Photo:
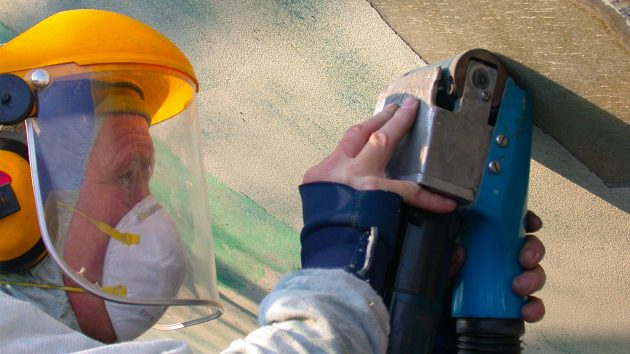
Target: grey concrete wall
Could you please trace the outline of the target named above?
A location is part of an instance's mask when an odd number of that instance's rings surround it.
[[[211,1],[135,1],[127,3],[115,1],[4,1],[0,2],[0,22],[16,34],[58,10],[84,7],[108,9],[131,15],[157,29],[173,40],[190,58],[201,81],[200,108],[204,138],[204,156],[207,172],[235,190],[243,193],[281,220],[299,231],[301,224],[297,188],[304,170],[321,159],[333,147],[345,128],[369,115],[378,93],[390,80],[424,63],[389,27],[366,1],[326,2],[271,0],[233,2]],[[630,351],[630,242],[630,188],[610,189],[552,138],[535,130],[529,206],[543,218],[546,227],[538,234],[547,246],[547,255],[543,263],[548,275],[548,286],[537,295],[545,300],[548,311],[544,322],[528,326],[526,353],[625,353]],[[217,351],[254,327],[258,299],[230,294],[226,317],[220,321],[177,332],[150,332],[143,338],[174,337],[186,340],[199,352]],[[257,285],[268,291],[271,283]]]

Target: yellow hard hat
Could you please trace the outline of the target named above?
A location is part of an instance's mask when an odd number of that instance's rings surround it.
[[[9,73],[60,64],[71,63],[82,65],[131,63],[136,64],[152,64],[176,70],[184,74],[198,86],[197,79],[190,63],[182,52],[170,41],[161,34],[148,26],[134,19],[117,13],[99,10],[82,9],[61,12],[47,18],[21,34],[0,48],[0,73]]]
[[[191,102],[193,91],[198,91],[198,82],[191,64],[180,50],[170,41],[161,34],[148,26],[132,18],[112,12],[99,10],[82,9],[61,12],[47,18],[0,47],[0,74],[13,74],[20,77],[36,91],[29,79],[33,71],[39,69],[46,69],[54,80],[59,77],[68,77],[75,74],[91,72],[108,72],[98,75],[98,80],[115,83],[123,81],[142,89],[149,88],[150,92],[144,99],[153,124],[169,118],[183,110]],[[141,72],[155,72],[165,74],[158,76],[154,75],[144,76],[140,74],[129,75],[130,70]]]

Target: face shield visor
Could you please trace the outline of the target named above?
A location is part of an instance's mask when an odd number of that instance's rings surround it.
[[[133,338],[154,324],[159,329],[176,329],[218,318],[223,311],[219,303],[205,179],[199,143],[200,131],[194,99],[194,84],[178,72],[151,65],[103,65],[88,67],[67,64],[45,68],[50,80],[36,89],[37,114],[26,121],[29,152],[38,216],[44,242],[51,256],[63,271],[65,288],[75,313],[89,296],[90,303],[106,312],[120,340]],[[30,79],[32,71],[23,74]]]

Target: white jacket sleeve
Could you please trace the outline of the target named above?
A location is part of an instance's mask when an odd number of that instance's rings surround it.
[[[367,283],[341,270],[310,269],[293,272],[283,277],[275,288],[263,301],[260,308],[259,323],[262,326],[243,339],[234,341],[224,353],[386,353],[389,324],[387,311],[380,298]],[[178,354],[191,353],[190,349],[184,342],[173,340],[160,340],[141,342],[127,342],[111,345],[105,345],[71,329],[48,315],[31,303],[19,300],[0,292],[0,344],[4,353],[82,353],[86,354],[141,353],[161,353]]]
[[[259,322],[260,328],[251,333],[245,339],[234,341],[224,353],[385,353],[387,348],[387,340],[389,333],[389,320],[387,311],[381,299],[372,289],[369,284],[341,270],[308,269],[290,273],[283,277],[275,288],[263,301],[260,307]]]
[[[128,342],[111,345],[105,345],[86,336],[70,328],[53,318],[31,303],[17,299],[0,292],[0,352],[7,353],[31,353],[35,354],[46,353],[82,353],[101,354],[136,353],[140,354],[155,353],[183,354],[192,353],[189,347],[183,342],[172,340],[159,340],[147,342]]]

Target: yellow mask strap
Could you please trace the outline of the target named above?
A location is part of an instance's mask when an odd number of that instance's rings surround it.
[[[63,290],[68,292],[83,293],[88,293],[85,289],[78,287],[63,286],[59,285],[43,284],[23,282],[4,281],[0,281],[0,285],[4,285],[26,287],[32,287],[46,289],[58,289]],[[102,287],[101,290],[110,294],[123,297],[127,297],[127,287],[122,285],[118,285],[114,286]]]
[[[95,226],[102,232],[112,238],[120,242],[125,245],[130,246],[140,243],[140,235],[133,233],[123,233],[117,230],[113,227],[104,222],[94,219],[78,210],[65,204],[61,202],[58,202],[59,205],[67,209],[84,218],[90,222]]]

